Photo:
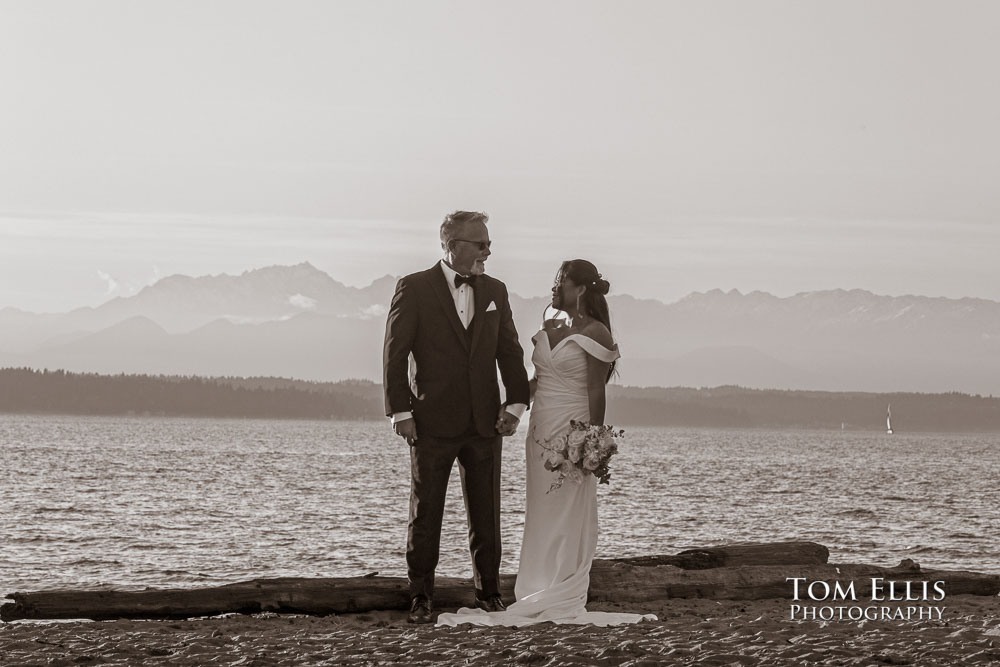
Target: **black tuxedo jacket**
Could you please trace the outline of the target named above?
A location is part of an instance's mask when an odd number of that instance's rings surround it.
[[[500,405],[497,366],[507,393],[507,403],[529,403],[529,386],[521,348],[512,317],[506,285],[487,275],[478,276],[474,288],[474,315],[468,331],[462,326],[443,272],[438,263],[429,269],[399,279],[388,315],[383,355],[385,404],[386,415],[412,410],[416,423],[418,436],[455,437],[468,431],[471,419],[479,436],[496,435],[495,425]],[[420,399],[411,392],[408,376],[408,355],[412,352],[417,366],[416,383]]]

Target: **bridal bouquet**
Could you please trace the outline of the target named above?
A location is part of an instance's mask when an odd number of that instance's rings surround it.
[[[569,431],[554,443],[550,441],[540,442],[535,440],[546,451],[544,457],[544,466],[546,470],[558,473],[548,492],[561,487],[564,481],[568,479],[576,483],[581,482],[586,474],[591,474],[598,478],[600,484],[608,484],[610,479],[609,460],[619,450],[615,439],[624,436],[624,430],[609,426],[590,425],[586,422],[571,420]]]

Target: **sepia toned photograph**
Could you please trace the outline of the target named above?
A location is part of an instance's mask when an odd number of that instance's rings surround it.
[[[492,2],[356,0],[0,0],[0,498],[0,665],[988,665],[1000,662],[1000,90],[1000,5],[983,0],[785,0]]]

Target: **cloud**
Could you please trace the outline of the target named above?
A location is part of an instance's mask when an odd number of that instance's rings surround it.
[[[388,313],[388,308],[382,304],[374,304],[362,310],[362,319],[382,318]]]
[[[111,275],[101,270],[97,270],[97,274],[100,279],[106,283],[106,290],[105,294],[109,296],[113,294],[118,290],[119,284]]]
[[[296,294],[288,298],[289,303],[294,306],[303,310],[315,310],[318,302],[314,299],[300,294]]]

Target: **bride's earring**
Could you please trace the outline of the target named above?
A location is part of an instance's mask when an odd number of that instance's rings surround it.
[[[577,316],[583,318],[583,314],[581,310],[581,305],[580,301],[582,294],[583,293],[581,293],[577,295],[576,304],[576,310]]]

